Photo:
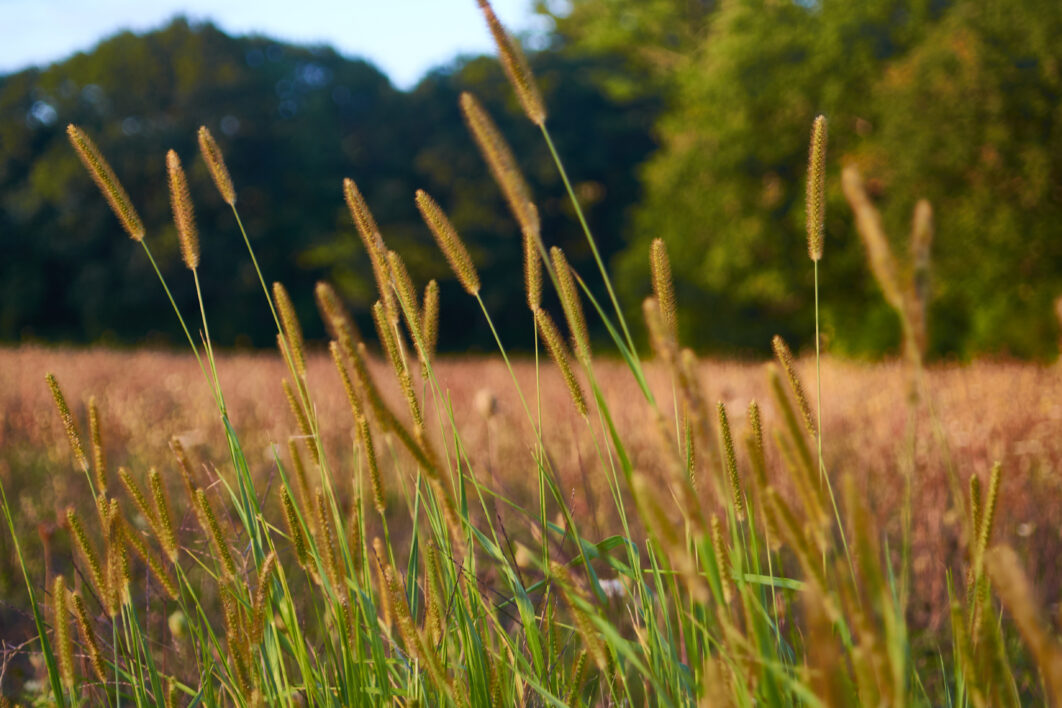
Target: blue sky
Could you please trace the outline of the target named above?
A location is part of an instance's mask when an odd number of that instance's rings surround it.
[[[124,29],[141,31],[161,26],[178,13],[193,19],[210,19],[227,32],[239,34],[260,33],[297,43],[327,43],[346,55],[365,57],[384,70],[401,89],[411,87],[429,68],[446,62],[460,54],[491,52],[494,48],[474,0],[0,0],[0,23],[5,29],[0,46],[0,74],[30,66],[52,63],[78,51],[91,49],[99,40]],[[531,42],[543,32],[545,19],[532,14],[532,0],[491,0],[496,12],[511,32],[526,33]]]

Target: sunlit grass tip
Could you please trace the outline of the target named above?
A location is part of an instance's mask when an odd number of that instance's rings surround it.
[[[467,124],[493,176],[509,205],[511,211],[524,233],[538,234],[540,229],[538,214],[533,205],[530,190],[518,166],[511,149],[489,115],[472,94],[463,92],[460,99],[460,105]]]
[[[523,110],[530,120],[537,125],[543,125],[547,116],[545,107],[540,92],[525,55],[519,44],[505,28],[495,14],[488,0],[477,0],[498,50],[499,60],[506,75],[515,92]]]
[[[232,206],[236,204],[236,193],[222,153],[210,131],[205,126],[201,126],[197,134],[200,151],[217,189],[225,202]]]
[[[480,289],[480,281],[472,259],[454,227],[442,209],[434,199],[423,190],[417,190],[416,195],[416,203],[425,222],[428,226],[462,286],[471,295],[476,296]]]
[[[814,261],[819,261],[823,254],[825,209],[826,205],[825,190],[825,165],[827,142],[827,121],[824,115],[818,115],[813,124],[809,152],[807,183],[806,188],[806,220],[809,256]]]
[[[169,150],[166,159],[171,205],[174,222],[177,229],[182,258],[188,269],[195,271],[199,264],[200,254],[198,236],[194,215],[194,211],[188,187],[186,176],[177,153],[173,150]]]
[[[85,167],[101,191],[124,228],[131,238],[139,242],[143,240],[145,233],[143,224],[127,193],[111,167],[93,141],[77,125],[71,124],[67,126],[67,136]]]

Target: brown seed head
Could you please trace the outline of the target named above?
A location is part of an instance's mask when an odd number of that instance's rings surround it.
[[[532,122],[540,126],[544,124],[546,117],[546,111],[538,88],[525,56],[518,42],[508,33],[495,14],[488,0],[477,0],[498,49],[499,59],[505,73],[510,82],[525,113]]]
[[[670,262],[664,242],[661,238],[655,238],[651,245],[650,260],[653,292],[658,302],[664,322],[676,344],[678,340],[677,331],[677,306]]]
[[[806,189],[806,219],[809,257],[814,261],[821,260],[823,253],[825,206],[825,164],[827,141],[827,122],[825,116],[819,115],[813,123],[808,165],[808,175]]]
[[[796,399],[806,426],[813,438],[817,435],[816,427],[804,389],[796,372],[792,355],[790,350],[785,342],[780,336],[776,335],[771,342],[778,359],[786,374],[788,381]]]
[[[561,336],[551,317],[542,308],[536,308],[534,312],[535,319],[550,355],[560,370],[578,411],[582,416],[586,416],[588,411],[583,393],[569,362],[567,349]]]
[[[426,353],[429,359],[433,359],[436,351],[438,338],[440,312],[439,289],[437,281],[433,279],[428,282],[424,292],[422,312],[422,336],[426,349]]]
[[[92,667],[100,681],[106,683],[107,677],[104,663],[97,638],[93,630],[83,600],[77,592],[70,592],[70,598],[74,616]]]
[[[198,237],[194,216],[193,207],[188,187],[186,176],[177,153],[173,150],[169,150],[166,157],[171,205],[175,225],[177,229],[183,262],[191,270],[196,270],[199,263],[200,255]]]
[[[306,374],[303,333],[292,302],[288,293],[281,283],[275,282],[273,286],[273,294],[294,368],[299,375],[304,378]]]
[[[539,248],[539,235],[524,231],[523,236],[525,285],[526,287],[528,304],[532,312],[541,306],[542,286],[542,269],[541,252]]]
[[[362,194],[354,181],[346,177],[343,181],[343,190],[345,199],[356,227],[370,255],[383,253],[385,249],[379,228]]]
[[[720,429],[720,436],[722,444],[726,469],[731,495],[731,500],[734,506],[735,514],[738,520],[743,520],[745,513],[745,507],[744,498],[738,475],[735,450],[728,418],[724,403],[720,401],[717,406]]]
[[[83,470],[87,472],[89,468],[88,462],[77,427],[57,380],[53,374],[48,373],[45,378],[53,397],[59,415],[73,452],[76,464]]]
[[[360,340],[360,335],[354,323],[348,315],[338,295],[329,283],[320,280],[315,287],[315,297],[320,315],[331,337],[339,342],[348,337],[353,341]]]
[[[66,130],[70,141],[85,167],[101,191],[124,228],[131,238],[139,242],[143,240],[145,233],[144,226],[129,197],[109,164],[99,151],[93,141],[77,126],[70,124]]]
[[[476,296],[480,289],[480,282],[473,262],[468,252],[453,226],[439,205],[424,190],[417,190],[416,195],[416,203],[424,220],[429,227],[462,286],[471,295]]]
[[[54,580],[52,597],[53,605],[53,624],[56,646],[59,659],[61,675],[66,686],[70,688],[74,687],[74,670],[73,655],[67,606],[67,592],[63,575],[57,575]]]
[[[98,493],[104,493],[107,489],[106,460],[105,453],[102,444],[100,420],[98,408],[95,397],[91,397],[88,404],[89,414],[90,440],[92,449],[94,474]]]
[[[591,354],[587,327],[573,273],[562,250],[556,246],[551,249],[550,255],[558,283],[558,292],[569,328],[571,332],[575,350],[579,358],[585,365],[589,365]]]
[[[236,193],[222,154],[211,133],[205,126],[200,126],[198,133],[198,140],[201,154],[206,164],[214,182],[223,200],[233,207],[236,201]]]
[[[386,507],[384,489],[376,457],[370,429],[366,418],[360,417],[356,420],[358,436],[365,462],[368,468],[372,491],[374,506],[381,516],[385,513]]]
[[[896,264],[878,211],[867,195],[862,178],[856,166],[848,165],[842,172],[842,185],[845,196],[856,217],[856,225],[866,250],[871,270],[888,303],[898,312],[903,314],[905,306]]]
[[[461,94],[460,105],[467,124],[496,182],[502,191],[512,213],[524,234],[538,234],[540,230],[538,214],[532,202],[531,193],[509,146],[487,113],[471,93],[466,92]]]

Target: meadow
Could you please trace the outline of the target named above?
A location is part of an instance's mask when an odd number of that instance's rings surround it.
[[[642,305],[649,345],[637,343],[546,126],[547,113],[521,50],[480,0],[516,98],[550,149],[597,264],[596,272],[577,272],[541,231],[537,210],[502,135],[472,95],[460,98],[463,114],[522,231],[527,311],[489,312],[474,262],[441,205],[421,190],[415,203],[458,282],[494,330],[493,317],[524,317],[535,336],[535,354],[514,359],[496,333],[497,355],[473,360],[435,352],[439,328],[457,326],[439,308],[438,283],[414,284],[401,254],[390,249],[354,179],[342,190],[378,286],[374,336],[362,336],[327,282],[314,290],[330,342],[306,342],[287,289],[262,273],[237,208],[238,188],[210,131],[199,130],[199,153],[245,242],[277,329],[277,353],[242,354],[214,351],[207,308],[185,313],[169,298],[192,353],[56,349],[28,346],[0,351],[0,487],[3,515],[3,701],[45,705],[553,705],[1011,705],[1062,700],[1062,646],[1055,635],[1059,589],[1059,375],[1055,368],[1005,361],[926,365],[926,291],[933,212],[924,201],[914,211],[910,267],[899,267],[857,172],[847,168],[841,178],[877,283],[903,325],[903,358],[879,364],[849,363],[822,352],[815,308],[815,350],[796,360],[780,336],[763,346],[772,363],[700,360],[682,344],[667,244],[656,239],[649,250],[653,289]],[[88,133],[69,125],[71,145],[137,249],[155,266],[151,233]],[[826,118],[812,125],[806,185],[807,249],[817,302],[824,241]],[[166,167],[181,255],[198,294],[200,257],[192,201],[180,156],[170,151]],[[586,316],[602,323],[611,341],[590,341]],[[557,292],[557,320],[542,307],[545,287]]]

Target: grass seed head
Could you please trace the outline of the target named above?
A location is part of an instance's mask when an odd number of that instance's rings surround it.
[[[772,345],[777,358],[785,373],[791,389],[795,396],[807,429],[813,438],[817,435],[817,429],[805,391],[796,371],[792,354],[788,346],[780,335],[776,335],[772,340]]]
[[[579,358],[585,365],[589,365],[591,358],[591,352],[587,327],[573,273],[563,252],[559,247],[553,247],[550,252],[552,262],[558,282],[558,293],[571,332],[575,350]]]
[[[100,419],[99,412],[95,397],[90,397],[88,405],[89,417],[90,438],[93,460],[93,467],[98,493],[105,493],[107,489],[106,458],[102,442]]]
[[[488,0],[477,0],[497,48],[501,65],[525,113],[532,122],[540,126],[544,124],[546,117],[546,111],[538,87],[525,56],[518,42],[508,33],[495,14]]]
[[[107,676],[103,659],[98,640],[92,628],[84,602],[79,593],[71,592],[70,596],[74,617],[79,629],[85,649],[94,672],[101,682],[107,683]]]
[[[677,327],[677,306],[670,262],[664,241],[657,237],[651,244],[650,257],[652,287],[660,308],[663,319],[673,339],[677,342],[678,338]]]
[[[191,199],[186,176],[177,153],[172,149],[167,152],[166,160],[171,204],[174,222],[177,229],[182,258],[187,268],[194,271],[199,266],[200,254],[198,236]]]
[[[462,286],[471,295],[476,296],[480,289],[480,281],[472,259],[452,224],[441,208],[433,198],[421,189],[416,194],[416,203],[424,220],[428,226]]]
[[[374,506],[379,514],[383,516],[386,509],[385,494],[368,421],[365,417],[358,417],[357,422],[358,438],[362,448],[362,452],[368,469],[372,491]]]
[[[213,180],[223,200],[231,206],[235,205],[236,195],[232,181],[221,151],[209,130],[205,126],[201,126],[198,131],[198,141],[201,154],[207,166]]]
[[[52,597],[53,607],[53,625],[56,645],[60,666],[61,675],[66,686],[73,689],[75,680],[72,644],[70,634],[70,618],[68,618],[67,601],[67,592],[63,575],[57,575],[54,580]]]
[[[346,177],[343,181],[344,197],[358,232],[370,254],[383,252],[384,247],[380,230],[361,192],[354,181]]]
[[[329,333],[333,339],[340,341],[345,337],[349,337],[353,340],[360,340],[360,334],[345,309],[340,298],[332,286],[328,282],[320,281],[315,285],[315,298],[320,315]]]
[[[293,365],[297,374],[304,378],[306,374],[303,333],[292,302],[287,291],[281,283],[273,282],[273,295]]]
[[[440,312],[439,289],[438,282],[432,278],[425,288],[423,299],[422,314],[422,337],[428,359],[433,359],[436,352],[438,339]]]
[[[87,472],[89,468],[88,462],[76,423],[54,374],[48,373],[45,378],[53,397],[59,415],[73,452],[76,464],[83,470]]]
[[[294,547],[297,561],[302,568],[311,568],[308,547],[304,530],[294,503],[286,487],[282,486],[280,490],[281,499],[290,538]]]
[[[584,395],[571,367],[567,350],[562,337],[552,319],[543,309],[539,308],[534,310],[534,316],[548,351],[561,372],[577,410],[582,416],[586,416],[588,411]]]
[[[531,234],[525,231],[522,236],[524,253],[524,273],[528,304],[532,312],[541,306],[542,288],[542,261],[538,242],[539,238],[536,234]]]
[[[524,234],[539,235],[540,225],[537,211],[533,204],[530,190],[518,166],[511,149],[490,117],[473,95],[464,91],[460,98],[460,105],[467,125],[496,182],[501,190],[513,215]]]
[[[125,230],[133,240],[141,242],[145,234],[144,226],[128,195],[109,164],[100,152],[94,142],[77,126],[70,124],[67,128],[68,138],[88,172],[97,185]]]
[[[825,207],[825,164],[827,141],[827,122],[825,116],[819,115],[813,123],[809,153],[806,193],[806,218],[809,256],[814,261],[819,261],[823,254]]]
[[[222,531],[216,515],[203,489],[196,489],[196,511],[201,526],[207,533],[211,540],[219,560],[222,564],[226,577],[230,580],[234,580],[237,575],[237,569],[225,536]]]

